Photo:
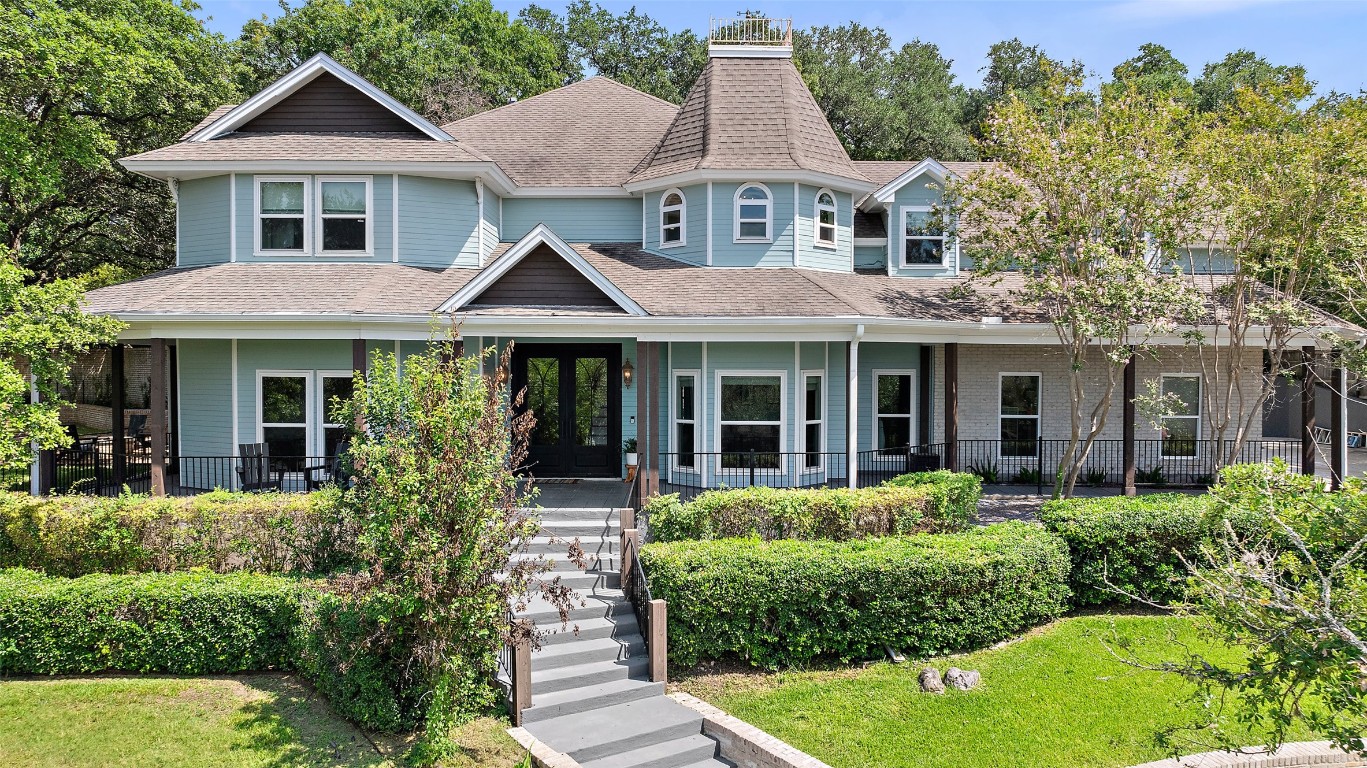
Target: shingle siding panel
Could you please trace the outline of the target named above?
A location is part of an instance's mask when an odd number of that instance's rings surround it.
[[[180,181],[177,198],[177,243],[178,263],[182,266],[195,266],[228,262],[230,254],[230,200],[229,175]]]
[[[361,131],[421,133],[417,128],[388,109],[326,71],[238,129],[243,132],[316,132]]]
[[[506,242],[516,242],[539,224],[545,224],[561,238],[570,242],[640,242],[642,227],[642,202],[636,198],[508,198],[503,201],[503,228],[501,239]]]
[[[401,263],[420,267],[477,266],[479,262],[477,224],[478,206],[473,182],[400,175],[399,180],[399,250]]]

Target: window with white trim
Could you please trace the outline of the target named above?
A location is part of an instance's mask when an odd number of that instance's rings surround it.
[[[1034,457],[1037,453],[1040,428],[1041,375],[1036,373],[1002,373],[999,377],[999,425],[1000,455],[1004,457]]]
[[[824,377],[821,372],[807,371],[803,373],[802,410],[803,468],[807,470],[818,470],[822,468],[824,455]]]
[[[944,222],[929,206],[903,206],[901,210],[902,256],[902,267],[944,266],[946,258],[946,240]]]
[[[372,251],[371,190],[371,178],[367,176],[357,177],[319,177],[317,181],[318,213],[318,253],[332,255],[351,255],[368,254]]]
[[[672,189],[665,192],[661,197],[660,210],[660,247],[665,248],[681,246],[686,244],[686,199],[683,193],[677,189]]]
[[[1161,389],[1164,399],[1171,402],[1174,407],[1170,415],[1164,416],[1161,421],[1162,433],[1162,455],[1166,457],[1197,457],[1201,430],[1201,379],[1198,375],[1164,374],[1161,378]]]
[[[753,374],[718,374],[718,436],[722,468],[738,468],[751,466],[752,456],[755,467],[776,468],[783,445],[784,405],[784,376],[780,373],[757,373]]]
[[[819,191],[815,199],[814,228],[814,241],[817,246],[830,247],[837,247],[837,208],[835,196],[830,190],[823,189]]]
[[[761,184],[753,183],[740,186],[735,196],[734,215],[735,226],[734,233],[734,241],[772,242],[772,195],[768,188]]]
[[[336,456],[340,446],[346,439],[347,426],[342,422],[340,411],[343,404],[350,400],[353,394],[354,377],[351,372],[320,372],[320,387],[321,391],[320,416],[322,438],[321,455],[327,457]]]
[[[310,404],[312,400],[311,372],[281,372],[264,372],[260,375],[258,409],[260,441],[267,445],[273,465],[277,459],[291,459],[291,464],[299,464],[301,459],[309,455],[310,432],[309,425]]]
[[[255,252],[269,254],[306,254],[308,250],[309,198],[307,177],[259,176],[255,178],[256,237]]]
[[[675,456],[675,468],[694,471],[698,468],[696,455],[697,447],[697,398],[699,371],[677,371],[674,378],[674,419],[673,452]]]
[[[874,446],[881,453],[900,454],[913,444],[914,371],[874,371],[874,379],[875,435]]]

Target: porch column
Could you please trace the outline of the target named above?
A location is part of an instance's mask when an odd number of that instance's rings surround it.
[[[150,414],[148,420],[148,428],[150,432],[150,455],[149,459],[151,492],[153,496],[165,496],[165,469],[167,422],[166,375],[166,344],[164,339],[153,338],[150,347],[149,400]]]
[[[366,347],[366,339],[352,339],[352,370],[361,373],[363,377],[367,371],[368,363],[368,359]]]
[[[649,363],[651,374],[648,417],[649,421],[649,450],[651,458],[648,475],[648,487],[652,496],[658,496],[660,492],[660,452],[661,448],[659,436],[661,385],[665,380],[660,369],[660,342],[651,342],[649,346]]]
[[[37,442],[34,440],[33,447],[34,460],[30,470],[30,494],[36,496],[45,496],[51,493],[55,478],[55,463],[56,453],[52,450],[39,450]],[[30,386],[30,402],[37,404],[42,400],[37,384],[36,377],[30,364],[29,368]]]
[[[111,404],[112,468],[112,478],[116,489],[122,487],[125,481],[127,460],[126,451],[126,430],[124,420],[125,385],[124,374],[124,348],[122,344],[115,344],[110,349]]]
[[[1347,369],[1342,365],[1341,354],[1336,351],[1332,354],[1331,407],[1331,429],[1332,437],[1331,460],[1331,488],[1338,491],[1347,475],[1347,448],[1346,409]]]
[[[1123,428],[1122,441],[1123,493],[1127,496],[1137,495],[1136,480],[1135,407],[1136,389],[1137,357],[1132,347],[1123,374]]]
[[[170,439],[170,457],[168,474],[179,475],[180,442],[179,429],[179,399],[178,364],[177,360],[178,350],[176,345],[168,345],[167,356],[168,377],[169,381],[168,390],[168,415]]]
[[[636,433],[638,453],[638,460],[636,482],[640,491],[638,495],[642,502],[646,497],[646,468],[651,463],[648,448],[648,391],[653,382],[647,363],[647,352],[649,343],[638,340],[636,348],[637,359],[636,366],[636,385],[637,389],[636,410]]]
[[[945,468],[951,471],[959,471],[959,424],[958,401],[959,366],[959,343],[945,343],[944,348],[945,367],[944,374],[945,385],[944,440]]]
[[[917,436],[916,446],[925,446],[933,442],[932,434],[933,410],[933,378],[932,374],[933,360],[933,352],[931,346],[922,344],[920,348],[918,373]]]
[[[1302,421],[1301,444],[1301,474],[1314,476],[1316,467],[1316,446],[1314,433],[1316,425],[1315,392],[1316,384],[1315,359],[1316,350],[1314,346],[1304,346],[1301,353],[1301,401]]]

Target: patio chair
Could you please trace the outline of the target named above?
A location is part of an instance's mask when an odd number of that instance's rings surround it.
[[[235,468],[241,482],[241,490],[248,492],[256,492],[273,490],[277,491],[282,489],[282,478],[280,473],[272,473],[270,465],[269,448],[265,443],[239,444],[240,467]]]
[[[144,414],[135,414],[129,416],[125,436],[134,440],[139,448],[146,448],[150,447],[150,434],[147,428],[148,416]]]
[[[307,490],[311,492],[318,490],[328,482],[332,482],[345,489],[349,486],[349,478],[344,477],[343,459],[349,448],[347,441],[342,441],[337,445],[333,456],[324,464],[302,467],[306,475]]]

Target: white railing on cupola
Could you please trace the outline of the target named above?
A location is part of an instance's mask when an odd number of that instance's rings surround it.
[[[710,24],[709,45],[714,46],[738,45],[743,46],[792,46],[792,18],[776,19],[745,17],[718,18],[713,17]]]

